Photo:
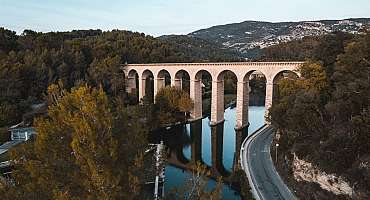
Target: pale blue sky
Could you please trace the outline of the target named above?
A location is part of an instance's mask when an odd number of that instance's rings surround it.
[[[181,0],[108,0],[104,1],[90,0],[0,0],[0,27],[5,27],[21,33],[25,28],[43,32],[54,31],[63,31],[77,29],[100,29],[104,30],[119,29],[137,31],[156,36],[167,34],[185,34],[199,29],[222,24],[240,22],[248,20],[269,21],[273,22],[286,21],[294,21],[328,19],[340,19],[354,17],[370,17],[370,0]]]

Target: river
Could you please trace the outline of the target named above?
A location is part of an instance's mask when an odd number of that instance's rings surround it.
[[[245,133],[237,133],[234,129],[236,122],[236,108],[230,108],[226,109],[224,114],[225,122],[217,127],[210,127],[208,117],[191,124],[188,124],[168,130],[164,130],[156,134],[153,142],[163,140],[168,149],[169,154],[176,156],[171,156],[165,170],[165,185],[164,183],[165,194],[170,192],[175,188],[179,188],[183,186],[190,175],[185,166],[192,160],[199,160],[213,170],[212,165],[217,167],[215,174],[229,174],[233,171],[234,160],[239,157],[239,152],[236,148],[248,134],[252,133],[264,124],[264,107],[251,106],[249,109],[249,119],[250,125],[248,128],[248,133],[244,130]],[[238,192],[232,189],[229,185],[224,183],[222,193],[223,199],[230,200],[240,199]],[[214,179],[210,179],[207,186],[210,188],[214,187],[216,183]],[[191,151],[194,147],[194,152]],[[212,157],[212,151],[214,154]]]

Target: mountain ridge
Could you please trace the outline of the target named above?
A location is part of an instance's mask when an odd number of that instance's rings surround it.
[[[195,31],[184,36],[203,40],[210,43],[210,46],[218,46],[224,50],[229,50],[235,54],[248,59],[255,59],[261,56],[261,49],[278,44],[301,39],[308,36],[318,36],[340,31],[343,32],[355,34],[359,34],[364,29],[370,26],[370,18],[349,18],[337,20],[335,19],[326,20],[304,21],[282,22],[273,22],[249,20],[241,22],[213,26]],[[177,35],[171,35],[172,39]],[[163,38],[167,36],[162,36],[159,38]]]

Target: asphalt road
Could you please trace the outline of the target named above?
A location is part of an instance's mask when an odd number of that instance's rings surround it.
[[[3,143],[5,144],[0,145],[0,155],[7,152],[9,149],[25,141],[19,140],[13,140],[15,141],[10,141]]]
[[[250,180],[252,189],[256,199],[271,200],[279,199],[291,200],[295,200],[297,199],[288,188],[284,183],[278,174],[275,168],[271,158],[270,151],[270,146],[274,135],[273,127],[267,126],[258,131],[243,144],[242,152],[241,153],[243,169],[245,170]]]

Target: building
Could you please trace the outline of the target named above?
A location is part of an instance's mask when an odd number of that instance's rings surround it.
[[[14,141],[26,141],[33,137],[36,133],[35,129],[32,127],[30,127],[24,126],[23,122],[18,124],[13,126],[9,129],[11,136],[11,140]]]

